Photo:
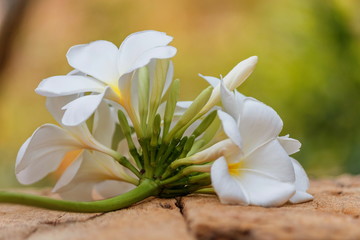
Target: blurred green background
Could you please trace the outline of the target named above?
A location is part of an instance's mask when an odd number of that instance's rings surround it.
[[[360,0],[310,0],[296,1],[276,0],[272,1],[262,0],[253,1],[237,0],[184,0],[180,1],[170,0],[33,0],[28,2],[16,24],[8,29],[12,37],[0,50],[7,53],[0,75],[0,187],[18,187],[14,174],[14,164],[18,149],[37,127],[44,123],[54,121],[44,107],[45,98],[37,95],[33,91],[42,79],[50,76],[64,74],[71,70],[65,56],[68,48],[74,45],[100,39],[109,40],[118,45],[128,34],[141,30],[152,29],[166,32],[175,38],[172,44],[179,50],[174,60],[176,77],[182,80],[181,98],[186,101],[192,99],[208,84],[196,75],[200,73],[215,76],[224,75],[241,60],[253,55],[259,56],[259,62],[253,74],[238,90],[247,95],[253,96],[273,107],[284,120],[283,134],[289,134],[303,143],[301,152],[294,155],[302,164],[311,176],[317,177],[341,174],[345,172],[360,173],[360,130],[358,126],[360,118]],[[6,0],[2,0],[0,8],[0,23],[5,27]],[[41,184],[52,182],[51,178]]]

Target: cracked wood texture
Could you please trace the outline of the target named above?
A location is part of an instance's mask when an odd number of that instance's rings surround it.
[[[294,205],[288,204],[278,208],[251,207],[222,205],[215,196],[195,195],[174,199],[164,199],[150,198],[129,208],[109,213],[85,214],[62,212],[9,204],[0,204],[0,239],[22,240],[27,239],[64,239],[68,240],[83,239],[152,239],[156,240],[167,239],[179,239],[183,240],[194,239],[313,239],[360,239],[360,176],[351,176],[346,175],[331,179],[313,180],[310,191],[315,197],[314,201],[302,204]],[[43,195],[49,195],[49,190],[37,191],[32,192]]]

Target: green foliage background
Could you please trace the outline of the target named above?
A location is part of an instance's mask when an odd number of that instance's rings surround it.
[[[360,129],[358,125],[360,118],[360,2],[353,0],[313,0],[295,1],[277,0],[273,1],[205,0],[194,1],[156,0],[152,1],[140,0],[105,1],[97,0],[38,0],[31,4],[15,42],[13,53],[6,70],[1,75],[5,83],[0,89],[0,158],[1,162],[0,177],[0,186],[5,187],[17,186],[13,171],[17,150],[38,126],[46,122],[54,122],[44,107],[44,98],[35,94],[33,90],[42,79],[50,76],[64,74],[72,69],[67,65],[65,56],[67,49],[73,45],[103,39],[119,44],[130,33],[146,29],[153,29],[166,32],[175,38],[173,44],[179,50],[175,60],[175,77],[182,79],[182,100],[192,100],[207,84],[196,75],[200,73],[215,76],[224,75],[241,60],[253,55],[259,56],[259,63],[253,74],[238,90],[245,94],[259,99],[277,110],[284,122],[283,134],[288,134],[304,143],[301,152],[294,155],[303,165],[311,176],[335,175],[345,172],[356,174],[360,173]],[[51,177],[39,185],[53,181]]]

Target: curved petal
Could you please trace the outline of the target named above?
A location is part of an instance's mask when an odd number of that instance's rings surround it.
[[[49,124],[45,124],[36,130],[32,136],[32,137],[27,140],[20,149],[19,153],[16,160],[16,169],[15,169],[18,180],[23,184],[31,184],[41,179],[51,172],[56,170],[60,164],[65,154],[70,151],[82,148],[81,144],[65,130],[55,125]]]
[[[280,143],[289,155],[293,154],[299,151],[301,146],[301,144],[298,140],[291,138],[289,138],[289,135],[285,135],[287,136],[278,137],[278,139]]]
[[[82,150],[80,154],[73,156],[76,158],[71,160],[72,163],[68,166],[59,179],[55,185],[52,191],[55,192],[59,189],[67,185],[73,180],[81,166],[83,159],[83,152]]]
[[[218,78],[210,76],[205,76],[201,74],[197,74],[201,77],[207,81],[211,86],[215,88],[217,86],[221,83],[221,80]]]
[[[84,151],[82,162],[78,157],[77,161],[81,161],[80,167],[75,171],[78,163],[74,162],[71,166],[69,166],[64,174],[71,177],[66,178],[57,184],[57,188],[53,190],[60,194],[61,197],[68,200],[81,201],[89,201],[93,200],[93,192],[95,185],[104,181],[109,180],[116,180],[121,181],[128,177],[128,176],[124,171],[123,167],[108,156],[98,152],[94,152]],[[65,173],[70,171],[72,173]],[[76,172],[75,176],[72,174]],[[67,180],[71,178],[70,182]],[[115,188],[114,191],[118,191]]]
[[[190,106],[193,102],[194,101],[178,101],[176,104],[176,106],[174,112],[174,116],[182,116],[185,112]]]
[[[174,74],[174,65],[172,61],[169,61],[169,66],[166,74],[166,78],[162,94],[162,98],[168,90],[172,82]]]
[[[212,164],[211,171],[211,177],[212,185],[219,198],[221,203],[228,204],[233,204],[246,205],[250,204],[249,199],[241,183],[235,179],[229,174],[228,167],[227,163],[223,157],[221,157]]]
[[[100,200],[108,198],[114,197],[127,192],[135,188],[136,187],[132,184],[125,182],[113,180],[106,180],[99,183],[98,183],[94,186],[93,197],[96,200]]]
[[[127,73],[121,76],[118,82],[118,87],[120,94],[120,99],[121,103],[125,108],[128,104],[129,106],[131,101],[132,100],[131,95],[132,84],[138,81],[138,74],[134,72],[129,72],[131,73]]]
[[[224,85],[222,81],[220,88],[222,104],[225,112],[227,113],[235,119],[236,122],[240,117],[240,114],[242,110],[243,106],[243,100],[245,99],[240,98],[236,98],[234,92],[230,92]],[[236,100],[241,100],[239,101]]]
[[[74,100],[77,99],[78,95],[68,95],[70,96],[55,97],[47,98],[46,103],[47,108],[50,113],[52,114],[56,121],[58,121],[63,127],[63,128],[68,130],[71,134],[75,136],[79,139],[81,139],[82,143],[91,148],[97,149],[97,144],[90,132],[85,122],[75,126],[66,126],[62,125],[61,121],[63,117],[65,110],[62,110],[63,107]]]
[[[271,139],[277,137],[282,129],[283,123],[281,119],[277,113],[270,107],[258,101],[253,100],[247,97],[244,102],[243,110],[241,116],[239,125],[241,137],[243,138],[243,151],[246,153],[250,152],[253,149],[265,143]]]
[[[309,201],[313,199],[313,196],[306,192],[308,190],[310,183],[309,185],[309,180],[307,175],[305,171],[297,160],[290,158],[292,162],[294,168],[296,179],[295,183],[296,193],[290,198],[290,202],[295,203],[300,203]]]
[[[70,102],[74,100],[78,97],[78,93],[73,95],[62,96],[56,97],[47,97],[46,100],[46,107],[47,109],[58,123],[61,124],[61,120],[65,111],[61,109]]]
[[[113,134],[114,134],[116,124],[116,120],[114,117],[109,105],[104,101],[102,101],[99,106],[95,113],[94,117],[94,121],[93,130],[92,132],[94,137],[97,141],[110,148],[111,148]]]
[[[48,97],[52,97],[70,95],[78,93],[89,92],[104,92],[104,84],[95,79],[89,78],[91,77],[72,75],[66,75],[64,76],[56,76],[48,78],[43,80],[35,90],[37,94]]]
[[[293,183],[286,182],[282,182],[272,178],[265,176],[261,174],[250,172],[242,172],[238,179],[241,183],[249,197],[249,201],[251,205],[254,205],[266,207],[274,207],[279,206],[287,202],[291,196],[295,193],[295,187]]]
[[[118,61],[118,67],[120,75],[130,72],[137,68],[141,67],[139,62],[135,67],[135,64],[141,57],[147,51],[158,47],[165,46],[171,42],[173,38],[169,36],[165,33],[151,30],[147,31],[143,31],[131,34],[125,39],[121,45],[119,50]],[[142,66],[146,65],[150,59],[143,59],[141,62]],[[146,56],[149,57],[149,55]]]
[[[95,95],[89,95],[80,97],[69,103],[61,109],[66,111],[65,112],[62,119],[62,123],[66,126],[76,126],[82,123],[88,119],[96,110],[100,104],[104,97],[105,93],[104,91],[103,93]]]
[[[243,141],[242,136],[241,136],[236,122],[234,118],[233,118],[228,114],[220,110],[218,110],[218,115],[222,123],[222,124],[224,131],[229,138],[240,148],[242,148]]]
[[[127,70],[127,72],[125,73],[131,72],[137,69],[146,65],[153,59],[166,59],[171,58],[176,55],[177,49],[171,46],[164,46],[162,47],[158,47],[148,50],[138,57]]]
[[[76,69],[106,83],[112,83],[117,81],[120,75],[117,69],[118,48],[112,43],[104,40],[100,40],[85,44],[77,45],[70,48],[67,54],[67,58],[70,65]]]
[[[256,65],[258,60],[257,56],[253,56],[249,58],[244,60],[239,63],[225,76],[223,80],[227,88],[232,91],[242,84],[249,76],[253,71]]]
[[[244,157],[244,167],[248,171],[256,172],[265,176],[271,177],[280,181],[291,182],[295,182],[295,175],[293,167],[291,162],[286,152],[277,140],[277,138],[259,147],[249,154]]]

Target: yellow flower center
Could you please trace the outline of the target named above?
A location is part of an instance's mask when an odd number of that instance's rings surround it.
[[[232,163],[228,164],[228,170],[230,174],[230,175],[235,176],[241,175],[240,174],[240,172],[244,165],[244,161],[239,161],[241,162]]]
[[[117,85],[113,84],[109,84],[109,85],[114,92],[120,97],[121,95],[120,90]]]

